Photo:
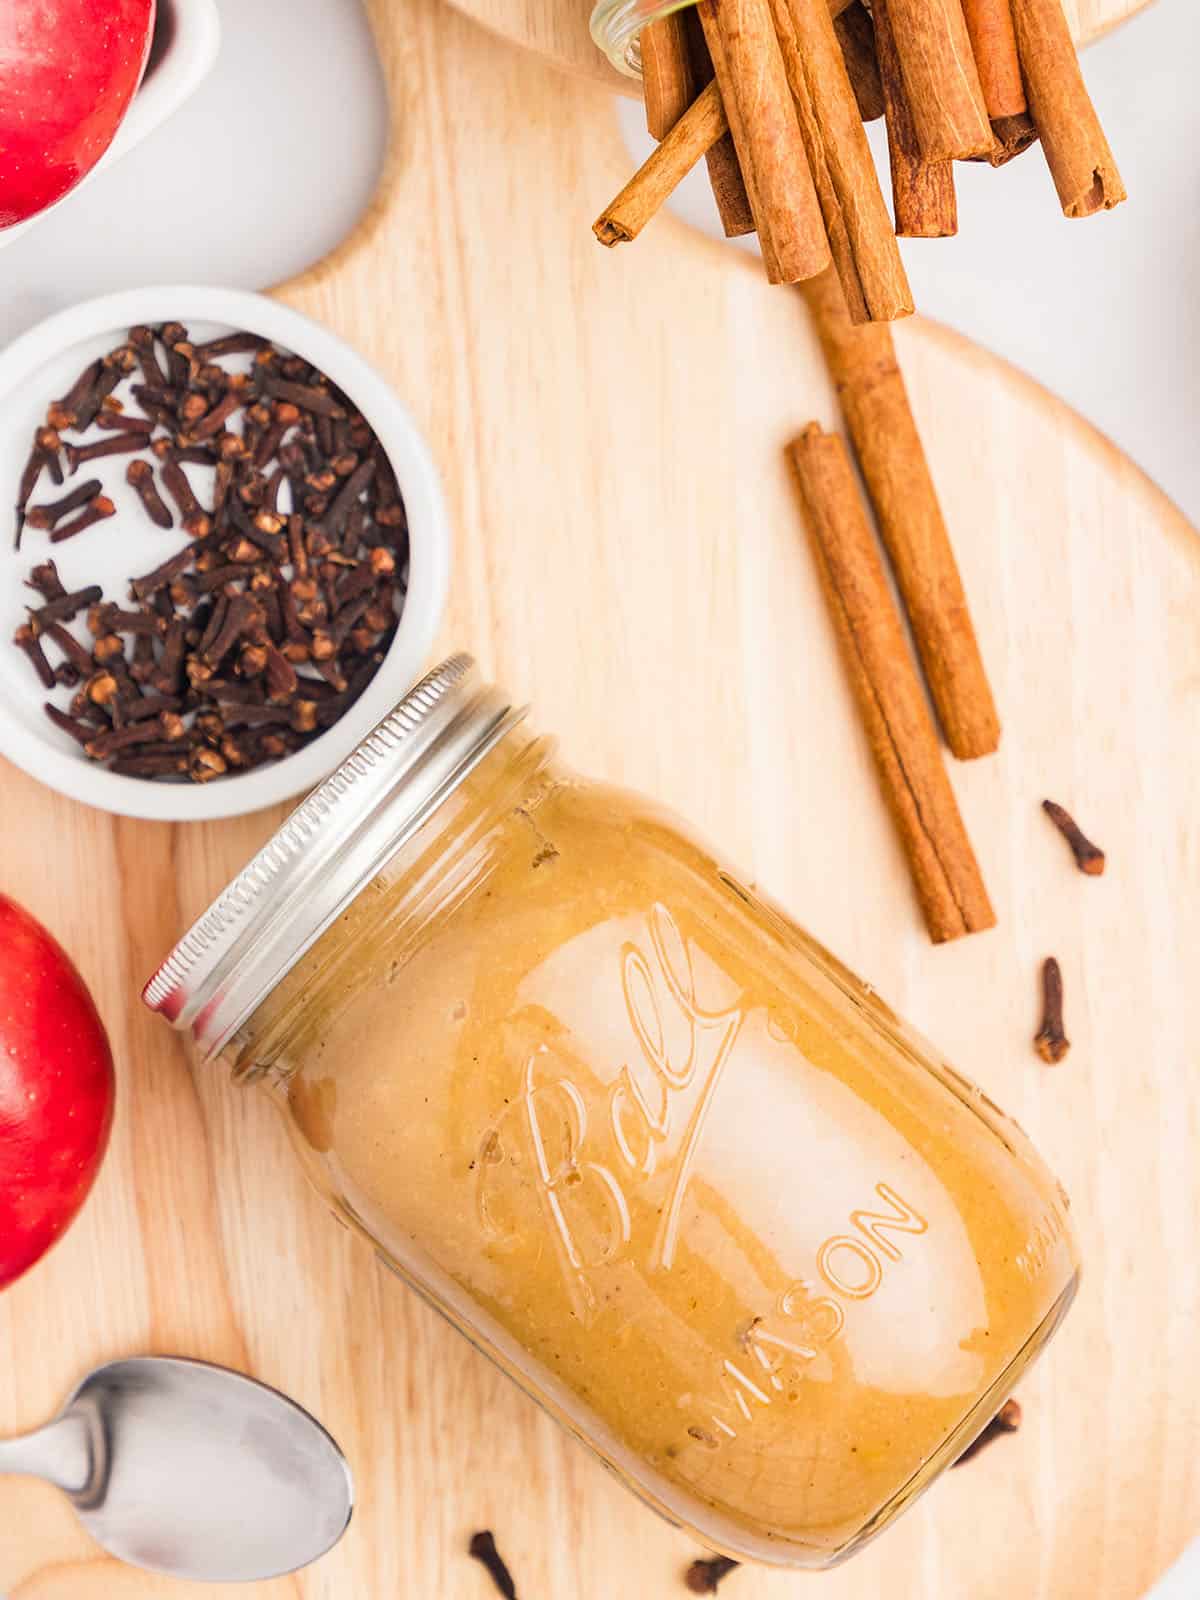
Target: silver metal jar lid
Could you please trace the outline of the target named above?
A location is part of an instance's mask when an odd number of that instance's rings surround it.
[[[190,1029],[205,1058],[216,1054],[335,919],[525,713],[494,687],[481,683],[473,658],[457,654],[429,674],[365,739],[337,771],[307,797],[257,855],[184,936],[143,990],[144,1003],[182,1030]]]

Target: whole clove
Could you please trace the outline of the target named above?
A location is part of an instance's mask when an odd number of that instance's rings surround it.
[[[205,363],[214,361],[217,357],[245,353],[253,353],[268,347],[270,342],[259,335],[246,332],[236,332],[231,334],[220,336],[195,347],[195,355],[198,360]]]
[[[161,475],[164,486],[183,516],[198,512],[202,509],[187,477],[176,457],[165,462],[161,468]]]
[[[160,694],[150,694],[131,704],[125,709],[128,722],[136,722],[148,718],[156,717],[165,712],[180,712],[184,707],[183,697]]]
[[[196,583],[196,591],[202,594],[215,592],[250,576],[255,568],[251,565],[240,563],[229,563],[229,564],[213,567],[203,573]]]
[[[27,508],[26,522],[29,527],[41,530],[52,530],[64,516],[93,500],[101,491],[102,485],[100,479],[90,479],[81,484],[57,501]]]
[[[102,599],[102,590],[95,584],[71,593],[64,592],[51,600],[42,608],[30,611],[30,622],[35,631],[41,631],[48,623],[72,620],[78,613]]]
[[[241,396],[235,391],[230,391],[188,429],[187,437],[190,442],[209,439],[221,431],[225,423],[243,404]]]
[[[60,579],[55,562],[50,559],[34,567],[26,586],[35,590],[45,601],[54,601],[64,596],[67,592]]]
[[[190,775],[190,758],[188,752],[160,753],[120,758],[111,763],[110,770],[119,775],[152,779],[185,776]]]
[[[53,403],[49,409],[64,417],[69,417],[69,422],[64,421],[63,426],[77,425],[82,406],[90,395],[103,369],[101,361],[96,359],[85,367],[65,395],[59,400]]]
[[[346,412],[325,389],[269,376],[262,383],[263,392],[274,398],[292,403],[301,410],[318,417],[323,416],[329,419],[345,419]]]
[[[187,546],[150,572],[132,580],[130,584],[131,597],[140,600],[152,596],[186,571],[195,560],[196,551],[194,546]]]
[[[130,365],[125,366],[125,352],[114,352],[102,359],[99,372],[73,408],[74,416],[73,427],[81,432],[89,428],[102,408],[105,400],[120,383],[131,367],[136,358],[129,351]]]
[[[83,746],[87,746],[95,735],[95,727],[69,715],[50,703],[46,703],[43,710],[51,722]]]
[[[211,637],[206,637],[198,653],[199,660],[208,668],[215,668],[256,621],[261,620],[261,613],[254,599],[249,594],[235,594],[229,601],[222,614],[220,624]]]
[[[89,630],[96,636],[109,633],[144,634],[159,638],[165,631],[165,625],[162,619],[150,611],[125,611],[111,603],[102,603],[89,608],[88,623]]]
[[[294,666],[272,642],[254,648],[262,651],[264,659],[264,670],[267,696],[272,702],[286,704],[292,700],[300,688],[300,679]]]
[[[468,1547],[468,1554],[485,1568],[492,1580],[498,1593],[506,1600],[517,1600],[517,1590],[509,1569],[498,1551],[493,1534],[489,1529],[472,1534]]]
[[[71,521],[59,524],[50,535],[51,543],[56,544],[73,538],[98,522],[111,517],[115,514],[115,507],[110,498],[96,494],[88,504],[85,510]]]
[[[173,743],[180,741],[184,736],[184,725],[178,714],[166,712],[151,720],[134,721],[121,728],[97,735],[85,745],[86,753],[95,760],[102,760],[135,746],[164,740]]]
[[[83,446],[76,446],[70,443],[64,445],[68,466],[68,472],[73,475],[81,464],[110,456],[132,453],[149,446],[150,434],[145,431],[118,435]]]
[[[30,454],[22,471],[19,482],[15,506],[16,519],[14,548],[20,550],[23,529],[26,519],[26,506],[44,469],[49,468],[56,483],[62,483],[62,471],[58,459],[60,444],[58,432],[51,427],[43,427],[36,430]]]
[[[376,469],[374,460],[369,458],[357,466],[345,481],[331,505],[324,522],[324,531],[334,539],[339,538],[351,506],[356,503],[373,478]]]
[[[169,623],[164,640],[163,652],[158,671],[150,680],[151,685],[162,694],[172,695],[179,689],[186,648],[186,632],[183,622],[177,619]]]
[[[1063,1017],[1063,983],[1060,964],[1051,956],[1042,965],[1043,1021],[1034,1041],[1038,1055],[1048,1064],[1057,1065],[1064,1059],[1071,1046],[1065,1033]]]
[[[187,642],[194,646],[195,658],[188,663],[190,676],[192,667],[197,666],[203,669],[204,679],[212,676],[212,668],[202,660],[217,638],[223,626],[229,603],[229,596],[218,594],[205,615],[202,607],[198,607],[192,618],[193,626],[188,631]],[[203,618],[203,627],[199,626]]]
[[[55,645],[80,678],[88,676],[93,669],[93,659],[91,653],[63,624],[52,622],[43,628],[41,636]]]
[[[149,434],[153,431],[154,419],[136,414],[123,414],[103,407],[95,420],[95,426],[104,431],[141,432]]]
[[[1071,815],[1060,805],[1046,798],[1042,803],[1042,808],[1069,845],[1079,870],[1089,876],[1099,876],[1104,873],[1106,865],[1106,854],[1085,836]]]
[[[739,1563],[731,1558],[722,1556],[693,1560],[685,1575],[685,1585],[690,1592],[701,1595],[716,1594],[723,1579],[739,1567]]]
[[[128,341],[137,358],[145,386],[157,388],[167,388],[169,380],[158,359],[155,335],[149,327],[139,325],[129,330]]]
[[[180,391],[166,383],[161,386],[149,384],[133,385],[132,390],[133,395],[148,413],[158,421],[168,425],[176,419],[182,396]]]
[[[173,517],[158,491],[155,483],[153,467],[146,460],[139,458],[129,463],[126,472],[126,481],[134,489],[149,517],[157,526],[165,530],[173,527]]]
[[[178,346],[188,344],[187,328],[181,323],[170,321],[163,324],[159,332],[159,338],[166,350],[168,368],[171,380],[176,386],[181,386],[186,382],[188,374],[188,357],[190,353],[190,345],[186,354],[179,351]]]
[[[38,635],[29,624],[20,625],[14,635],[14,642],[30,661],[44,687],[49,689],[54,687],[56,681],[54,671],[45,655]]]
[[[962,1453],[953,1464],[957,1468],[974,1458],[977,1454],[1003,1435],[1015,1433],[1019,1430],[1022,1419],[1022,1411],[1020,1403],[1010,1397],[971,1444]]]

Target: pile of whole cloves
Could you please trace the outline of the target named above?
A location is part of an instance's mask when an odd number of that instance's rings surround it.
[[[41,600],[14,636],[46,689],[73,689],[69,710],[48,702],[45,714],[94,760],[129,776],[203,782],[287,756],[331,727],[365,690],[385,657],[403,604],[408,574],[408,520],[392,468],[370,424],[321,371],[257,335],[239,332],[194,345],[181,323],[133,327],[124,343],[89,365],[39,426],[18,490],[16,544],[32,528],[59,545],[116,515],[100,479],[90,477],[56,500],[29,504],[44,475],[58,485],[95,461],[129,456],[124,475],[151,522],[166,533],[178,526],[189,541],[152,570],[130,580],[127,606],[106,600],[98,584],[67,592],[52,559],[35,566],[28,581]],[[222,357],[249,358],[249,371],[222,366]],[[205,484],[193,484],[188,467],[204,470]],[[67,625],[85,618],[87,640]],[[117,396],[126,382],[135,411]]]

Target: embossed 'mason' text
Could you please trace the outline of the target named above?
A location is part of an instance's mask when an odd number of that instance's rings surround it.
[[[717,1375],[715,1392],[705,1397],[692,1397],[688,1408],[699,1419],[686,1430],[693,1439],[712,1451],[733,1438],[783,1395],[797,1399],[795,1387],[804,1377],[804,1368],[839,1337],[845,1326],[847,1304],[869,1299],[881,1287],[890,1264],[902,1262],[904,1253],[896,1235],[924,1235],[928,1221],[890,1185],[879,1181],[874,1191],[888,1209],[857,1209],[850,1213],[848,1230],[825,1239],[816,1254],[817,1281],[797,1280],[781,1296],[769,1316],[756,1318],[738,1334],[736,1354],[726,1356]]]

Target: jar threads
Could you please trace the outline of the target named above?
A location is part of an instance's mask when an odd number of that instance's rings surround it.
[[[627,76],[641,77],[640,33],[647,25],[693,5],[696,0],[599,0],[592,13],[591,31],[594,41],[616,69]]]

